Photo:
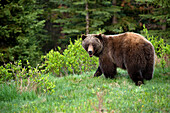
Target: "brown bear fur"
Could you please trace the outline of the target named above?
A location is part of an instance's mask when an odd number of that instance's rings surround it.
[[[154,48],[152,44],[146,39],[142,36],[136,33],[130,32],[120,34],[116,35],[105,35],[101,34],[99,35],[93,34],[83,35],[82,38],[83,39],[82,44],[83,48],[88,52],[90,57],[94,55],[98,57],[99,57],[99,66],[95,74],[94,75],[95,77],[104,74],[106,78],[114,78],[114,75],[117,73],[116,68],[118,67],[127,70],[130,77],[135,83],[136,85],[140,85],[144,83],[143,79],[150,80],[151,80],[153,76],[154,66]]]

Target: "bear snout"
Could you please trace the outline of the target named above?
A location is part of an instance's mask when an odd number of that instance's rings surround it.
[[[92,57],[93,53],[92,51],[88,51],[89,56]]]
[[[93,46],[90,44],[88,48],[88,51],[87,51],[90,57],[94,56],[93,55]]]

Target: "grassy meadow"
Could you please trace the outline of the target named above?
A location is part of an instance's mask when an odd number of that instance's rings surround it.
[[[50,74],[50,79],[54,81],[56,86],[54,94],[38,94],[34,92],[23,92],[22,94],[18,93],[15,87],[12,82],[8,85],[0,84],[0,113],[40,113],[55,112],[53,113],[61,112],[70,113],[74,112],[76,113],[99,112],[103,112],[114,113],[112,112],[121,113],[126,113],[124,112],[135,113],[140,112],[147,113],[151,112],[158,113],[166,113],[170,112],[170,72],[167,72],[170,68],[166,68],[166,74],[161,74],[160,69],[156,68],[155,70],[154,77],[151,81],[145,81],[145,85],[139,87],[135,85],[129,77],[126,71],[118,69],[118,73],[115,79],[107,79],[103,76],[97,78],[93,78],[93,72],[87,72],[80,75],[71,75],[63,77],[56,77]]]

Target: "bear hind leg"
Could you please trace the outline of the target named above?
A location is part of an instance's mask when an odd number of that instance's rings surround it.
[[[129,75],[132,80],[134,81],[136,86],[141,86],[139,85],[144,84],[143,76],[142,75],[141,71],[130,71],[128,70]]]
[[[153,74],[154,68],[153,66],[147,66],[143,72],[142,70],[142,76],[145,78],[143,79],[150,80],[153,78]]]
[[[151,80],[153,77],[154,66],[155,62],[154,63],[155,59],[155,55],[154,48],[155,47],[149,45],[145,46],[144,50],[145,54],[145,57],[146,61],[145,62],[147,63],[145,67],[142,71],[142,75],[144,79],[149,80]]]

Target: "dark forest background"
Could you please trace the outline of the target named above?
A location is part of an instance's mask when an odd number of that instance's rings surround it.
[[[96,33],[112,34],[116,34],[125,32],[130,31],[134,32],[141,33],[144,23],[148,30],[150,35],[157,36],[166,40],[166,44],[170,44],[170,4],[170,0],[0,0],[0,64],[11,62],[18,60],[22,60],[23,64],[29,61],[32,66],[36,66],[41,60],[41,55],[48,53],[51,49],[55,49],[59,45],[62,49],[62,50],[66,48],[70,40],[74,40],[81,36],[81,34]]]

